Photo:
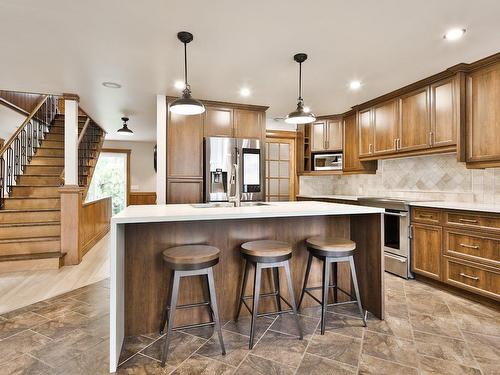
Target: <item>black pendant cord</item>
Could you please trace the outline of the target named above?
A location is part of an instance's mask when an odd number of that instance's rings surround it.
[[[185,80],[185,87],[189,86],[188,85],[187,78],[187,43],[184,43],[184,66],[185,72],[184,76]]]
[[[301,101],[302,99],[302,94],[301,96],[302,91],[302,87],[301,72],[301,67],[302,63],[299,63],[299,95],[298,100]]]

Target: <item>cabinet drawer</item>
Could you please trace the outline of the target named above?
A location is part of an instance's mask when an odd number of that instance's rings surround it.
[[[445,281],[450,284],[464,289],[498,299],[500,299],[500,276],[498,273],[470,265],[455,261],[456,260],[446,259],[446,266]]]
[[[436,209],[426,208],[415,207],[411,209],[411,220],[424,223],[435,224],[439,224],[441,221],[441,210]]]
[[[445,251],[446,255],[462,258],[477,262],[488,264],[494,266],[500,266],[500,238],[483,235],[472,234],[467,232],[449,230],[445,230]]]
[[[486,214],[472,213],[452,211],[448,211],[446,214],[446,223],[447,225],[465,228],[473,228],[491,231],[495,232],[500,233],[500,215],[490,215]]]

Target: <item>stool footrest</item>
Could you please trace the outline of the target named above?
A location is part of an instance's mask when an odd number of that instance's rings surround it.
[[[259,295],[259,297],[264,297],[279,296],[280,299],[292,309],[293,309],[292,305],[283,297],[279,294],[276,292],[274,293],[270,292],[272,293],[268,293]],[[263,314],[265,315],[257,314],[258,318],[260,316],[272,315],[284,313],[293,312],[293,310],[283,310],[281,311],[266,313]],[[247,299],[251,299],[254,297],[250,296],[244,296],[240,299],[251,314],[252,310],[245,300]]]
[[[201,327],[210,326],[214,326],[215,324],[215,322],[207,322],[205,323],[201,323],[185,325],[177,327],[173,327],[172,330],[172,331],[176,331],[188,329],[192,329]]]
[[[188,304],[178,305],[177,304],[176,309],[182,309],[193,308],[197,307],[208,306],[210,309],[211,307],[209,302],[201,302],[199,303]],[[168,311],[170,307],[171,306],[167,306]]]

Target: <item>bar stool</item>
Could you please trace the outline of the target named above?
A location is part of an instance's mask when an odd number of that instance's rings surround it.
[[[251,325],[249,345],[249,349],[253,348],[255,331],[256,317],[280,314],[292,312],[294,315],[299,334],[300,341],[303,336],[298,317],[293,290],[290,269],[288,260],[292,257],[292,248],[288,243],[279,241],[269,240],[260,240],[256,241],[247,242],[241,245],[241,254],[245,261],[245,267],[238,308],[235,319],[236,322],[239,317],[242,305],[243,303],[251,314]],[[274,285],[274,292],[270,293],[260,294],[262,269],[271,269],[273,273]],[[259,297],[275,297],[278,309],[276,312],[258,314]],[[280,295],[279,275],[279,268],[284,267],[287,281],[290,303]],[[254,275],[253,296],[247,296],[244,295],[248,279],[250,265],[254,265]],[[281,300],[291,308],[287,310],[282,310]],[[245,299],[254,299],[251,310]]]
[[[216,247],[204,245],[185,245],[170,248],[162,252],[163,259],[167,267],[172,269],[166,305],[162,318],[160,334],[167,328],[167,332],[162,355],[162,367],[166,363],[172,332],[179,330],[213,325],[218,334],[219,342],[221,347],[222,355],[226,355],[219,318],[213,273],[213,268],[219,261],[220,250]],[[177,305],[180,280],[181,277],[197,276],[199,275],[205,275],[209,296],[208,301],[199,303],[181,305]],[[198,307],[207,306],[210,310],[212,320],[210,322],[173,327],[176,310],[181,309]]]
[[[299,309],[306,293],[322,306],[321,320],[321,335],[324,335],[325,329],[325,322],[327,306],[332,306],[344,304],[357,303],[359,311],[363,321],[364,326],[366,327],[366,320],[361,303],[354,261],[354,254],[356,247],[356,243],[348,239],[334,237],[317,236],[306,239],[306,245],[309,253],[304,281],[303,287],[298,305]],[[349,262],[352,277],[352,281],[355,293],[355,297],[337,286],[337,262]],[[322,286],[318,287],[307,287],[307,284],[310,272],[313,256],[323,262]],[[337,291],[339,290],[349,296],[351,301],[337,303]],[[334,291],[334,304],[328,304],[328,292],[331,287]],[[320,300],[310,293],[309,291],[322,289],[322,300]],[[333,285],[329,285],[329,275],[331,263],[333,270]]]

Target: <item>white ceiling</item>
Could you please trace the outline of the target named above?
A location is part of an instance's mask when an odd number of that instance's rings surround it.
[[[137,140],[153,140],[155,136],[155,94],[177,95],[174,81],[182,78],[183,50],[175,35],[180,30],[192,31],[195,39],[188,47],[191,87],[196,98],[269,105],[268,117],[282,116],[295,108],[297,84],[297,66],[291,58],[295,52],[308,52],[309,60],[303,65],[305,102],[317,114],[339,113],[354,105],[435,73],[459,62],[470,62],[500,51],[500,1],[496,0],[382,0],[374,1],[312,0],[253,0],[183,1],[149,0],[145,1],[99,0],[74,1],[62,0],[0,0],[0,89],[58,93],[67,92],[80,94],[82,107],[109,132],[109,138],[120,139],[114,131],[121,126],[120,116],[128,115]],[[465,27],[467,32],[462,40],[452,43],[443,40],[444,31],[453,26]],[[346,85],[353,79],[362,80],[363,86],[359,92],[351,92]],[[121,89],[106,89],[101,84],[104,80],[123,84]],[[250,98],[241,98],[238,91],[243,85],[253,90]]]

